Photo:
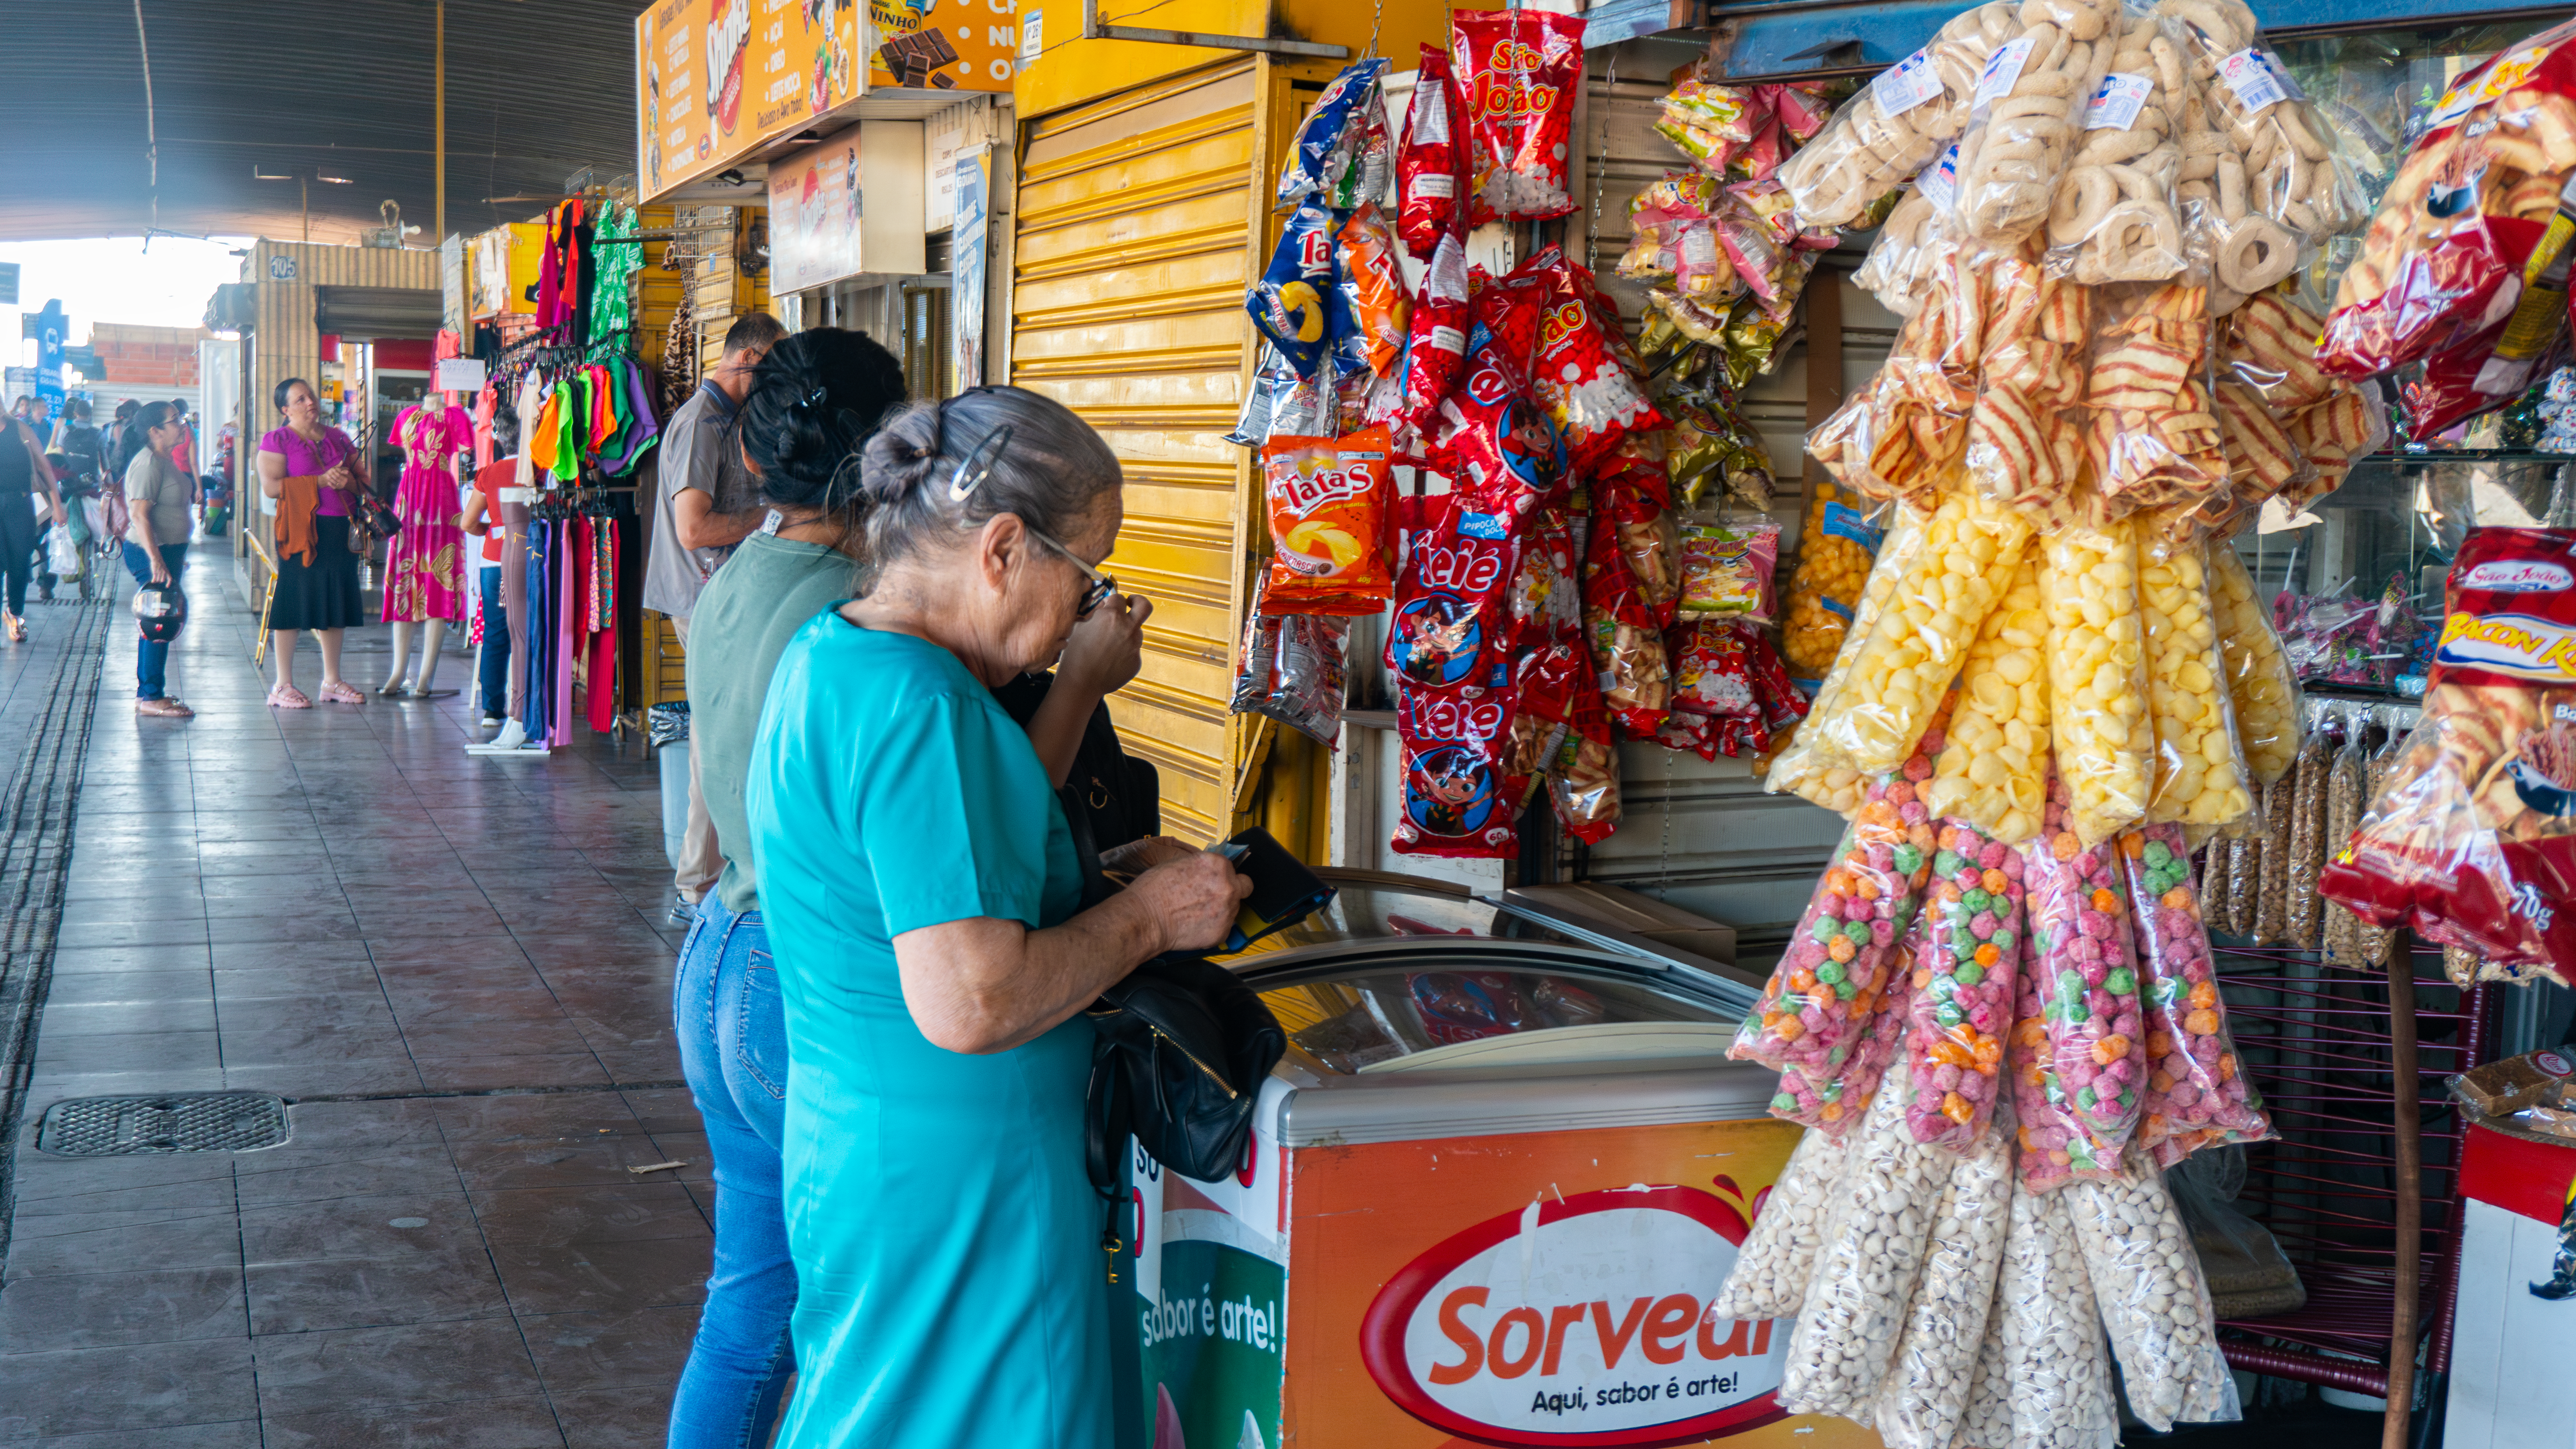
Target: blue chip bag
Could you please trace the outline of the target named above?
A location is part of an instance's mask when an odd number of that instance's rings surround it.
[[[1337,294],[1333,215],[1320,201],[1309,199],[1289,218],[1274,254],[1261,279],[1248,292],[1246,306],[1258,329],[1275,344],[1302,380],[1314,378],[1331,339],[1333,313]]]
[[[1275,205],[1282,208],[1297,205],[1310,195],[1327,191],[1351,165],[1350,147],[1356,138],[1352,122],[1362,101],[1377,97],[1379,79],[1390,63],[1386,58],[1372,57],[1355,62],[1336,75],[1326,86],[1300,128],[1281,174]]]

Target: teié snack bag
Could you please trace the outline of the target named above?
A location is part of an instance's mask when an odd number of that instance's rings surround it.
[[[1356,615],[1373,614],[1392,596],[1393,581],[1386,549],[1386,509],[1392,494],[1389,433],[1384,426],[1372,426],[1339,438],[1273,436],[1262,449],[1270,527],[1275,552],[1264,606],[1271,612]]]

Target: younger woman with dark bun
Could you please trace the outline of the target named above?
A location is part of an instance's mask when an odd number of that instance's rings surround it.
[[[1099,1257],[1100,1205],[1085,1174],[1083,1111],[1094,1034],[1081,1009],[1140,963],[1168,949],[1204,949],[1220,939],[1249,887],[1223,858],[1155,837],[1110,852],[1111,868],[1140,872],[1129,887],[1089,911],[1051,768],[989,691],[1062,655],[1079,619],[1131,612],[1100,568],[1122,521],[1120,465],[1096,433],[1063,405],[1024,389],[988,388],[898,414],[869,443],[856,508],[864,521],[869,592],[801,627],[777,663],[753,752],[745,807],[792,1062],[783,1123],[786,1227],[800,1293],[792,1331],[799,1381],[778,1442],[792,1449],[858,1444],[894,1449],[1010,1444],[1107,1449],[1111,1442],[1110,1314]]]
[[[275,679],[267,701],[273,708],[308,709],[314,702],[294,686],[294,650],[299,632],[313,631],[322,658],[321,700],[360,705],[367,696],[342,681],[340,666],[344,629],[365,623],[357,554],[351,546],[350,500],[363,481],[357,447],[344,433],[322,422],[317,394],[306,380],[292,377],[278,384],[272,396],[285,421],[260,439],[256,462],[264,495],[277,501],[274,538],[277,573],[268,617]]]

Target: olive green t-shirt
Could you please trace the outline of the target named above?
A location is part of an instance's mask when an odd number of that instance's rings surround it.
[[[790,638],[820,612],[859,593],[857,567],[849,557],[821,545],[783,540],[766,532],[746,537],[699,594],[691,619],[685,663],[693,749],[705,804],[725,863],[716,890],[726,907],[737,912],[756,909],[758,902],[743,794],[755,738],[771,675]]]

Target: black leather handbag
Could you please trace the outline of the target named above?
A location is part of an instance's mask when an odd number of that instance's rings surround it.
[[[1285,1053],[1286,1033],[1257,995],[1223,967],[1196,955],[1174,952],[1149,960],[1104,992],[1085,1012],[1098,1034],[1087,1099],[1086,1153],[1091,1183],[1112,1203],[1110,1239],[1120,1238],[1119,1155],[1130,1135],[1166,1169],[1203,1181],[1224,1178],[1244,1166],[1259,1087]],[[1083,873],[1085,909],[1107,898],[1115,889],[1102,873],[1082,802],[1070,789],[1060,792]]]

